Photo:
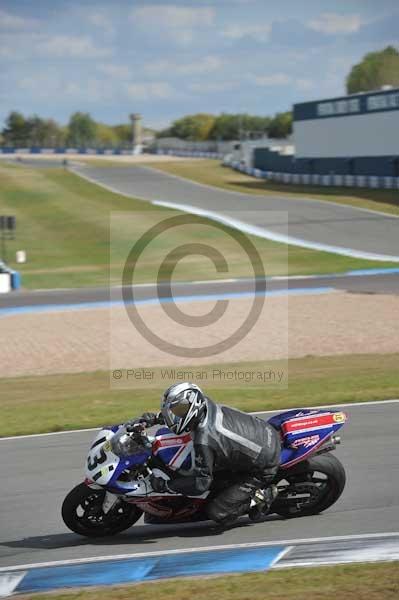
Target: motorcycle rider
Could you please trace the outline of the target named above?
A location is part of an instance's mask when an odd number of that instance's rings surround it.
[[[256,417],[226,406],[217,404],[207,397],[197,385],[189,382],[172,384],[163,394],[160,414],[145,413],[139,420],[149,426],[163,422],[176,434],[191,433],[194,445],[195,464],[189,473],[179,474],[167,481],[160,477],[152,476],[152,488],[159,493],[168,491],[190,496],[200,496],[209,490],[216,472],[227,471],[234,476],[235,482],[215,495],[207,505],[207,517],[226,526],[250,510],[251,500],[255,497],[268,510],[278,491],[271,484],[279,467],[280,451],[280,440],[278,432],[266,422]]]

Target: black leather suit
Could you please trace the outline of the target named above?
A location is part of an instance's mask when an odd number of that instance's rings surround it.
[[[236,483],[214,494],[207,506],[208,517],[219,522],[244,514],[248,511],[251,498],[258,487],[264,488],[271,483],[278,469],[280,456],[280,440],[278,432],[266,422],[256,417],[231,408],[217,404],[207,398],[207,410],[204,418],[192,433],[195,453],[195,466],[187,475],[178,474],[168,485],[169,490],[188,495],[201,495],[210,489],[216,472],[229,472]]]

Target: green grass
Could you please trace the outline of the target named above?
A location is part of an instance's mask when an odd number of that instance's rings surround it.
[[[25,289],[94,286],[120,283],[122,270],[128,251],[139,237],[156,222],[178,213],[165,209],[154,208],[150,203],[124,197],[110,192],[62,169],[33,169],[3,165],[0,168],[0,214],[15,214],[17,218],[17,238],[7,243],[9,262],[14,267],[15,250],[26,249],[28,262],[18,267],[22,274],[22,282]],[[173,278],[182,280],[219,278],[248,276],[251,271],[250,264],[236,242],[224,233],[233,231],[228,228],[217,229],[210,221],[203,220],[201,225],[191,225],[174,229],[159,237],[142,256],[134,282],[156,281],[160,259],[170,250],[188,241],[204,243],[220,250],[228,262],[228,272],[216,273],[214,265],[206,258],[195,256],[181,260]],[[251,238],[262,258],[268,275],[327,273],[377,266],[393,266],[389,263],[376,263],[280,244],[257,238]],[[113,225],[111,257],[109,228],[111,211],[120,213]],[[210,161],[203,161],[204,170]]]
[[[156,383],[133,389],[116,389],[110,385],[110,374],[105,372],[10,378],[0,380],[0,436],[5,436],[93,427],[108,423],[120,422],[138,415],[144,411],[158,409],[161,390],[169,385],[171,381],[155,376]],[[198,382],[216,401],[234,406],[245,411],[257,411],[366,401],[387,399],[399,397],[399,354],[383,355],[359,355],[324,357],[308,357],[288,361],[288,369],[285,361],[267,363],[267,368],[288,372],[288,386],[274,384],[238,383],[221,383],[210,376]],[[248,371],[265,370],[265,363],[241,363],[237,365],[217,365],[227,371],[230,367]],[[206,370],[211,373],[212,367]]]
[[[198,600],[318,600],[322,597],[337,600],[396,600],[399,596],[399,562],[386,563],[343,565],[325,567],[288,569],[239,575],[204,578],[191,578],[168,580],[118,587],[112,587],[60,592],[50,595],[60,600],[107,600],[111,598],[119,600],[132,600],[136,598],[143,600],[151,600],[155,597],[159,600],[187,600],[192,597]],[[35,594],[27,597],[37,600],[46,600],[49,594]]]
[[[178,161],[150,163],[147,166],[205,184],[237,192],[269,196],[283,195],[292,199],[311,198],[380,211],[391,214],[399,215],[399,190],[388,190],[366,189],[351,187],[331,187],[287,184],[259,179],[236,171],[228,167],[223,167],[220,161],[208,159],[199,161],[198,159],[190,161]]]

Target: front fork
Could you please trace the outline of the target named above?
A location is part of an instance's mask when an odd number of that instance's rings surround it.
[[[117,502],[119,502],[119,497],[112,493],[108,491],[106,491],[102,506],[103,513],[106,514],[114,507]]]

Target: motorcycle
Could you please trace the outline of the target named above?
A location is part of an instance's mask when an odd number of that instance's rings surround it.
[[[160,493],[154,491],[151,485],[151,474],[169,480],[176,472],[189,474],[194,458],[193,442],[190,434],[175,435],[166,427],[159,428],[152,436],[142,426],[133,430],[124,424],[101,428],[93,441],[88,454],[86,466],[86,479],[69,492],[62,505],[62,518],[67,527],[75,533],[88,537],[98,537],[114,535],[131,527],[144,514],[148,523],[183,523],[206,520],[206,504],[218,493],[234,482],[235,473],[217,472],[210,491],[201,496],[189,497],[170,492]],[[276,496],[270,508],[262,503],[263,491],[258,489],[246,514],[254,521],[260,520],[268,514],[274,513],[286,518],[292,518],[317,514],[327,509],[337,501],[344,489],[346,477],[344,468],[339,460],[331,453],[341,441],[336,432],[346,423],[347,415],[339,410],[293,410],[271,417],[268,422],[279,432],[281,440],[281,453],[280,466],[274,481]]]

